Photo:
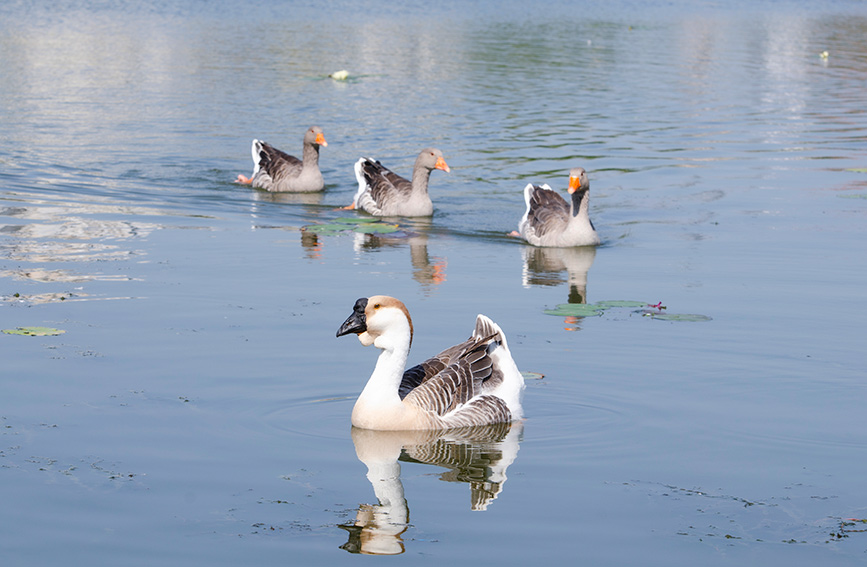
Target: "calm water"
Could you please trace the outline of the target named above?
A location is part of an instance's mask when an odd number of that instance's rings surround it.
[[[356,552],[397,553],[413,564],[523,565],[540,560],[573,560],[592,565],[862,565],[867,555],[867,519],[865,405],[867,252],[867,7],[859,2],[737,2],[726,8],[713,2],[484,3],[410,3],[387,10],[375,2],[235,3],[13,2],[0,9],[0,329],[46,325],[66,332],[53,338],[0,335],[0,558],[4,565],[269,565],[356,564]],[[407,302],[416,327],[412,362],[465,338],[478,311],[501,323],[520,368],[545,376],[528,381],[522,427],[441,437],[368,435],[350,430],[348,413],[378,354],[334,333],[358,296],[392,294]],[[436,213],[430,221],[401,221],[398,237],[314,234],[299,229],[343,217],[355,190],[352,163],[367,154],[406,174],[420,148],[440,147],[453,171],[431,175]],[[522,187],[531,180],[565,189],[566,171],[580,165],[590,172],[592,215],[605,243],[595,250],[535,251],[505,236],[523,214]],[[322,125],[329,143],[320,156],[327,187],[322,195],[270,196],[231,183],[238,173],[250,174],[249,144],[255,136],[297,155],[305,128]],[[595,318],[546,315],[557,304],[632,300],[667,308],[611,307]],[[653,311],[708,320],[670,321],[644,316]],[[344,83],[326,77],[341,68],[351,73]]]

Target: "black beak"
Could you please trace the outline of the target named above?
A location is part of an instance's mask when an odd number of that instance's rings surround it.
[[[356,301],[353,312],[340,327],[336,333],[336,337],[344,336],[351,333],[360,334],[367,330],[366,324],[365,311],[368,302],[368,298],[361,298]]]

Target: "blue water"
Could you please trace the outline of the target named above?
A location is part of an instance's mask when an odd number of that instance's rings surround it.
[[[520,565],[540,561],[657,565],[861,565],[867,549],[867,510],[863,486],[867,436],[860,425],[865,405],[867,166],[867,8],[860,2],[702,2],[404,3],[396,7],[372,3],[117,3],[83,2],[5,2],[0,20],[0,329],[43,325],[66,332],[45,338],[0,334],[0,556],[4,565],[350,564],[359,551],[397,554],[413,563]],[[478,312],[501,324],[520,369],[545,376],[527,380],[524,423],[507,438],[361,439],[350,431],[349,413],[375,362],[376,352],[335,333],[359,296],[391,294],[406,302],[416,327],[411,363],[466,338]],[[335,210],[353,199],[353,161],[366,154],[407,175],[419,149],[440,147],[452,171],[431,176],[432,220],[400,219],[398,237],[301,231],[354,213]],[[522,187],[530,181],[565,190],[567,171],[576,165],[589,172],[591,215],[604,243],[595,250],[535,250],[507,236],[523,213]],[[297,155],[304,130],[313,123],[323,127],[329,145],[320,152],[326,192],[315,195],[268,195],[232,183],[238,173],[251,174],[250,139],[259,138]],[[559,304],[630,300],[664,307],[613,307],[594,317],[572,318],[544,314]],[[403,445],[399,478],[379,488],[367,478],[368,467],[386,467]],[[446,447],[467,458],[460,465],[420,459],[427,449]],[[499,488],[483,511],[470,509],[481,490],[476,474]],[[377,489],[404,492],[405,509],[378,502]],[[649,315],[693,315],[702,321],[666,321]],[[343,68],[351,74],[344,83],[326,76]]]

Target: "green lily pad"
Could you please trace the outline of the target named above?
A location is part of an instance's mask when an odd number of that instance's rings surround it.
[[[533,372],[526,371],[522,371],[521,373],[524,379],[526,379],[539,380],[544,378],[544,374]]]
[[[370,234],[376,233],[377,234],[398,232],[398,225],[394,225],[382,223],[372,223],[354,227],[354,231],[359,233]]]
[[[848,168],[844,170],[846,171],[860,173],[867,173],[867,168]]]
[[[853,199],[867,199],[867,194],[838,194],[838,196],[842,198]]]
[[[699,314],[686,314],[664,313],[644,313],[654,319],[667,321],[688,322],[701,322],[712,321],[711,317]]]
[[[594,305],[582,304],[559,304],[554,309],[544,310],[543,314],[563,317],[564,316],[589,317],[598,316],[602,314],[603,310]]]
[[[621,307],[632,308],[639,307],[643,307],[648,306],[646,302],[623,300],[609,300],[605,301],[601,301],[591,304],[598,308],[603,309]]]
[[[334,234],[351,229],[349,225],[332,223],[332,224],[317,224],[304,226],[302,230],[318,234]]]
[[[41,327],[35,326],[37,327],[19,327],[16,329],[6,329],[2,330],[3,333],[13,335],[36,336],[56,336],[64,333],[67,331],[53,328]]]

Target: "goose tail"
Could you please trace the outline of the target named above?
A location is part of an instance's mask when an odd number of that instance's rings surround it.
[[[478,314],[472,337],[478,340],[490,337],[494,337],[497,342],[508,351],[507,341],[504,333],[500,327],[488,317],[482,314]]]
[[[254,165],[253,177],[259,172],[262,159],[263,142],[257,139],[253,139],[251,147],[251,154]]]

